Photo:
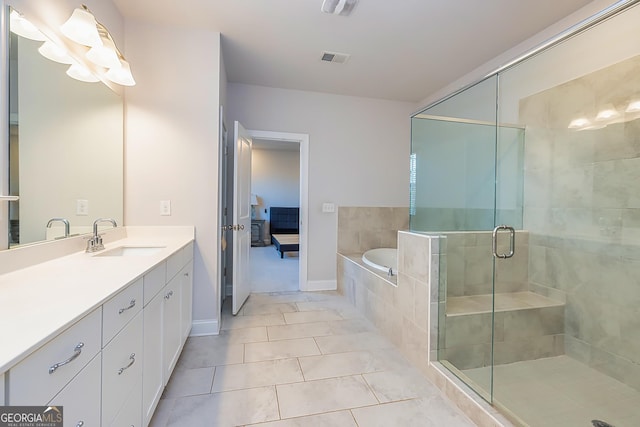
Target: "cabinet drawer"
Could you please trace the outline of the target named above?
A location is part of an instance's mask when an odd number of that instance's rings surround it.
[[[9,388],[8,403],[12,405],[43,405],[50,401],[99,351],[101,346],[101,331],[102,311],[99,307],[18,364],[9,371]]]
[[[130,395],[128,396],[124,405],[121,409],[116,418],[110,425],[110,427],[142,427],[142,418],[140,394],[141,394],[141,383],[139,383],[130,391]]]
[[[131,391],[142,380],[142,366],[143,318],[142,313],[138,313],[134,319],[104,348],[102,356],[103,361],[102,368],[102,426],[111,425],[125,402]],[[141,403],[141,395],[136,398]]]
[[[154,268],[150,271],[144,275],[143,279],[144,295],[144,305],[146,306],[154,297],[166,284],[166,263],[162,261],[162,263]]]
[[[47,405],[54,406],[62,406],[64,410],[64,427],[91,426],[100,426],[101,388],[100,382],[101,374],[101,355],[99,354]]]
[[[106,346],[121,329],[142,310],[143,300],[143,279],[141,278],[120,292],[103,305],[103,328],[102,347]]]
[[[175,277],[177,273],[181,270],[183,266],[182,259],[182,254],[181,249],[168,258],[166,262],[166,281],[168,282]]]

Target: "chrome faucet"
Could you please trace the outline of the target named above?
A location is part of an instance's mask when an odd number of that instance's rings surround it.
[[[99,251],[104,249],[103,241],[102,240],[102,236],[98,234],[98,224],[102,222],[110,222],[114,228],[118,226],[115,220],[110,218],[99,218],[94,221],[93,226],[93,234],[91,238],[87,240],[87,245],[86,252],[90,252],[88,253]]]
[[[64,236],[65,238],[69,237],[70,231],[70,224],[68,220],[64,218],[51,218],[48,222],[46,226],[47,228],[51,228],[52,223],[59,221],[63,223],[64,225]]]

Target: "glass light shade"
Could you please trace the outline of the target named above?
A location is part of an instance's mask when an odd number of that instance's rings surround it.
[[[603,106],[603,107],[598,113],[596,117],[596,121],[604,121],[614,119],[620,116],[620,114],[615,108],[612,104],[607,104]]]
[[[86,57],[95,64],[107,68],[120,67],[120,62],[114,43],[105,37],[102,41],[102,45],[98,45],[94,46],[86,53]]]
[[[97,29],[97,23],[94,16],[89,12],[80,8],[76,8],[71,16],[60,28],[63,34],[70,39],[80,44],[87,46],[92,46],[101,45],[102,42]]]
[[[134,86],[136,83],[133,77],[131,72],[129,63],[124,59],[119,62],[120,65],[112,68],[107,71],[105,75],[109,80],[117,84],[125,86]]]
[[[635,100],[637,101],[631,101],[625,111],[625,112],[630,113],[640,112],[640,100]]]
[[[50,41],[45,41],[38,50],[41,55],[48,59],[58,63],[67,64],[73,64],[74,60],[70,57],[66,50],[60,47],[54,43]]]
[[[582,118],[575,119],[571,121],[568,127],[570,129],[581,129],[587,127],[591,125],[591,122],[586,118],[582,117]]]
[[[16,10],[12,10],[10,14],[10,31],[18,35],[32,40],[41,41],[46,41],[47,39],[45,35],[41,32],[30,22],[22,16]]]
[[[66,73],[66,74],[75,79],[80,81],[92,83],[93,82],[98,82],[100,78],[98,78],[93,74],[85,67],[74,63],[69,68]]]

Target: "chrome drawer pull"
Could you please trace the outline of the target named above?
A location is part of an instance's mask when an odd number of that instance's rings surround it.
[[[129,306],[125,308],[121,308],[119,311],[119,314],[121,314],[130,309],[136,306],[136,300],[134,299],[132,299]]]
[[[63,366],[71,362],[77,358],[81,353],[84,346],[84,343],[80,342],[75,346],[73,355],[67,359],[61,362],[57,363],[53,365],[49,368],[49,374],[53,374],[58,368]]]
[[[129,358],[130,360],[129,364],[126,366],[118,370],[118,375],[121,375],[124,371],[132,366],[135,362],[135,353],[132,353]]]
[[[171,291],[165,295],[165,299],[170,299],[173,295],[173,291]]]

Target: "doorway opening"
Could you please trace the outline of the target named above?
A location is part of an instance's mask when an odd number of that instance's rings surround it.
[[[293,289],[287,286],[282,286],[279,290],[275,283],[258,280],[261,274],[268,274],[268,271],[261,271],[259,264],[251,267],[254,273],[252,277],[252,292],[271,292],[280,290],[307,290],[308,210],[309,143],[309,134],[303,134],[254,130],[246,130],[260,149],[270,152],[278,152],[283,157],[298,154],[297,164],[299,164],[298,195],[292,195],[277,194],[277,190],[269,194],[274,204],[265,205],[257,204],[256,209],[261,209],[260,215],[256,211],[256,217],[268,219],[269,223],[264,226],[263,241],[267,244],[271,244],[270,213],[272,207],[295,207],[293,202],[296,198],[299,203],[298,234],[299,238],[297,258],[298,262],[297,287]],[[279,261],[283,261],[283,265],[288,261],[295,262],[296,256],[294,252],[284,252],[281,257],[273,246],[264,247],[269,251],[264,254],[269,256],[267,265],[273,265]],[[258,253],[263,248],[255,247],[251,251]],[[268,193],[263,193],[262,202],[270,200],[265,198]],[[265,188],[264,182],[253,189]],[[262,195],[255,193],[259,203]],[[262,260],[256,259],[260,263]]]
[[[252,293],[295,291],[299,290],[299,247],[300,165],[300,146],[297,142],[267,141],[254,138],[252,146],[251,179],[251,214],[250,285]]]
[[[297,287],[282,290],[308,290],[308,281],[307,277],[308,265],[308,181],[309,159],[309,134],[253,130],[246,130],[247,134],[254,141],[259,141],[258,145],[272,150],[276,146],[297,150],[299,163],[298,198],[299,202],[298,235],[297,269],[293,274],[297,274]],[[228,148],[220,147],[224,165],[220,170],[221,176],[221,184],[220,191],[226,193],[220,198],[225,207],[221,206],[221,243],[224,242],[224,256],[220,258],[219,302],[223,313],[223,302],[226,306],[225,299],[232,299],[234,279],[233,268],[233,240],[229,230],[223,225],[230,223],[233,216],[233,177],[236,172],[234,166],[232,143],[237,137],[229,138],[225,133],[220,135],[220,144]],[[266,249],[273,255],[280,256],[273,247],[266,247],[271,240],[270,228],[263,226],[262,238]],[[260,204],[261,195],[256,193],[255,210],[262,209],[260,217],[264,217],[265,206]],[[256,289],[255,292],[272,292],[280,290],[274,287],[266,288]],[[289,254],[285,251],[282,260],[286,256],[291,257],[295,254]],[[269,213],[270,205],[267,209],[267,217]],[[248,267],[251,269],[251,260]]]

